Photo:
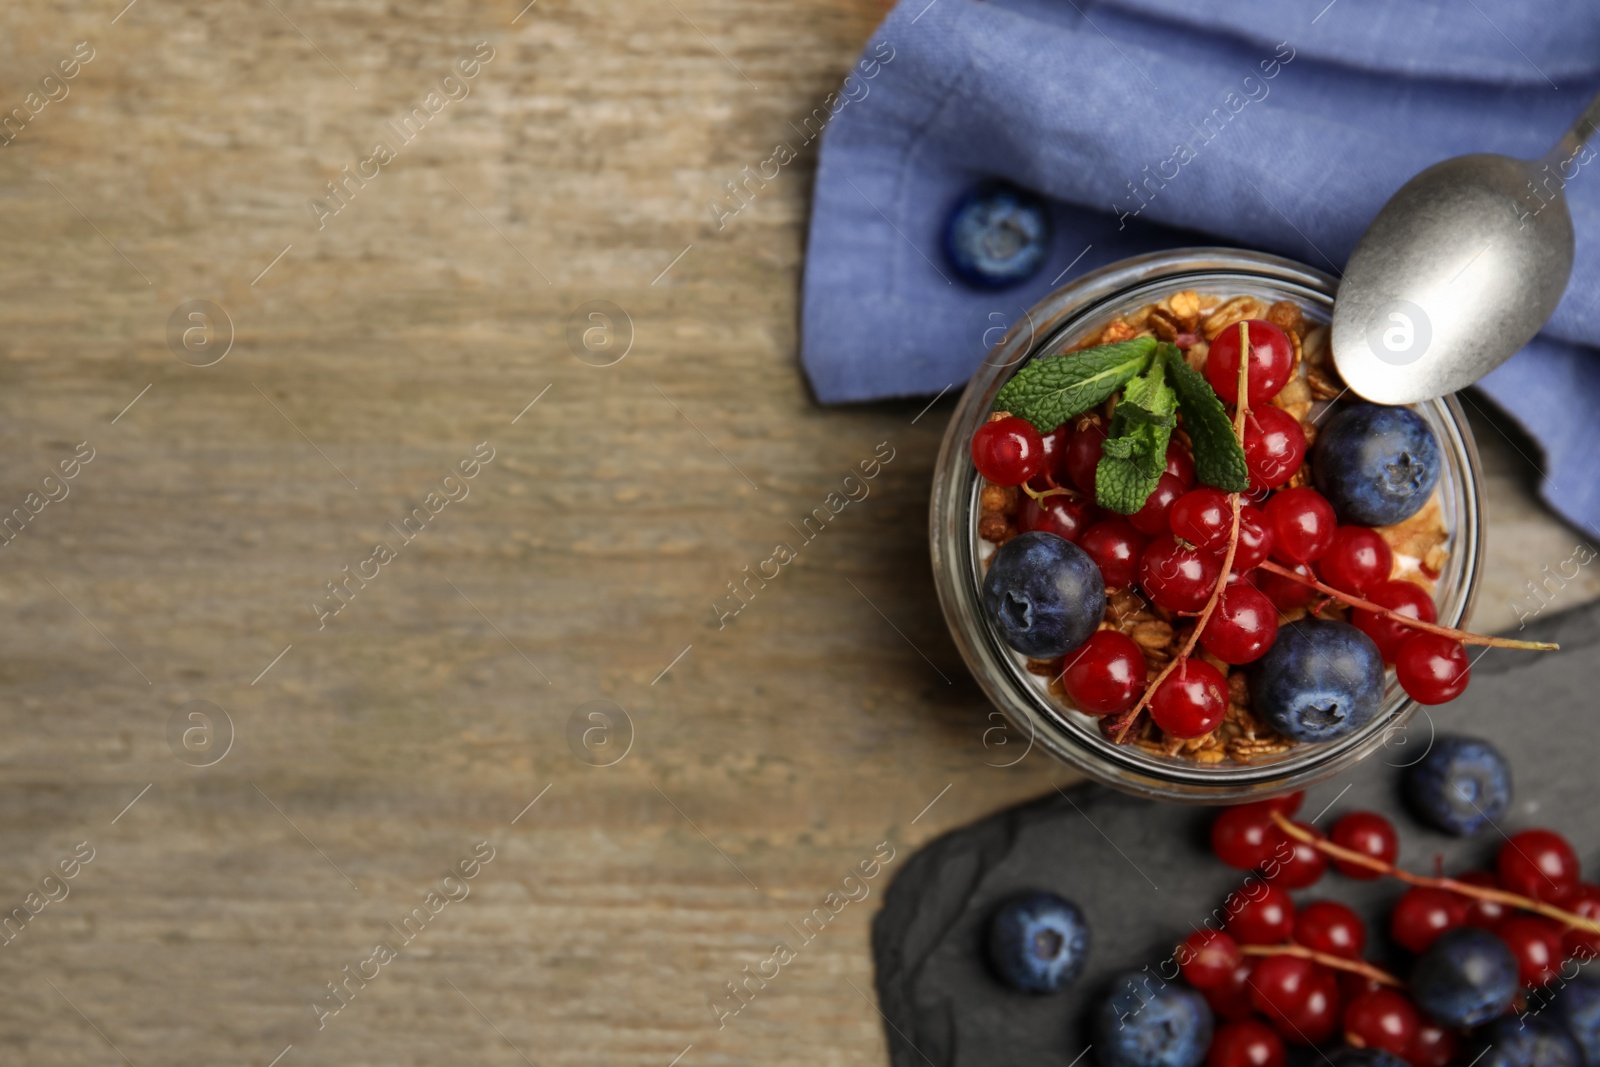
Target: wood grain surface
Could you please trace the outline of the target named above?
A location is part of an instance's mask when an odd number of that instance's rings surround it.
[[[924,521],[931,464],[953,398],[821,410],[796,368],[797,302],[814,144],[719,230],[706,204],[824,100],[883,14],[874,3],[384,3],[305,0],[19,0],[0,9],[0,113],[23,109],[0,149],[0,519],[0,910],[0,1062],[43,1065],[861,1064],[883,1061],[865,934],[881,887],[919,841],[1069,779],[1035,756],[1005,771],[984,743],[987,708],[949,643],[929,577]],[[1573,535],[1536,513],[1512,456],[1493,507],[1529,535],[1495,559],[1503,592],[1566,557]],[[793,529],[862,463],[891,456],[810,542]],[[728,592],[782,543],[798,552],[730,618]],[[793,952],[737,1012],[725,986],[771,960],[780,940]],[[621,309],[593,352],[571,338],[595,300]],[[388,126],[422,109],[409,142]]]

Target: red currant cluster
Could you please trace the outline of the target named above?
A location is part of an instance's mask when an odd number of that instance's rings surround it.
[[[1317,883],[1329,865],[1348,877],[1366,880],[1389,874],[1412,883],[1388,919],[1391,939],[1410,952],[1422,953],[1448,930],[1469,925],[1492,931],[1511,949],[1526,990],[1549,986],[1565,959],[1592,959],[1600,950],[1600,936],[1516,907],[1507,901],[1519,899],[1528,906],[1554,905],[1581,919],[1600,919],[1600,887],[1580,883],[1578,859],[1565,839],[1545,829],[1515,833],[1499,851],[1496,871],[1474,871],[1453,880],[1417,877],[1394,868],[1399,838],[1387,818],[1371,812],[1351,812],[1335,823],[1330,841],[1310,825],[1289,822],[1301,804],[1302,794],[1225,809],[1211,827],[1213,852],[1227,865],[1260,874],[1229,896],[1222,910],[1223,928],[1198,931],[1179,945],[1175,958],[1184,978],[1206,998],[1220,1020],[1207,1061],[1208,1067],[1283,1067],[1286,1044],[1319,1045],[1341,1033],[1348,1045],[1381,1049],[1415,1067],[1447,1067],[1460,1047],[1460,1034],[1435,1024],[1419,1011],[1402,982],[1362,958],[1369,937],[1363,919],[1347,905],[1326,899],[1295,904],[1288,891]]]
[[[1372,639],[1386,662],[1394,664],[1401,687],[1417,702],[1434,706],[1454,699],[1464,692],[1470,679],[1470,662],[1462,642],[1440,634],[1422,631],[1395,620],[1388,612],[1429,623],[1437,622],[1437,608],[1429,592],[1413,581],[1392,578],[1393,554],[1388,542],[1370,527],[1335,525],[1333,509],[1314,489],[1300,488],[1279,493],[1266,503],[1266,512],[1278,528],[1295,529],[1299,535],[1291,549],[1273,555],[1303,577],[1316,578],[1337,598],[1353,604],[1350,622]],[[1317,599],[1317,588],[1273,571],[1263,585],[1276,606],[1283,610],[1308,606]],[[1274,517],[1275,506],[1287,511]]]
[[[1461,694],[1470,678],[1469,661],[1459,640],[1397,623],[1388,611],[1434,623],[1438,615],[1429,593],[1414,582],[1391,579],[1395,559],[1388,543],[1373,528],[1339,525],[1333,506],[1315,488],[1286,486],[1303,467],[1308,439],[1297,418],[1269,403],[1291,378],[1295,363],[1291,338],[1274,323],[1250,319],[1243,330],[1224,328],[1208,348],[1205,377],[1224,402],[1237,403],[1242,331],[1249,343],[1248,409],[1242,440],[1251,486],[1234,531],[1233,502],[1227,492],[1195,484],[1195,466],[1188,450],[1176,440],[1169,446],[1165,471],[1141,509],[1128,517],[1105,513],[1095,504],[1095,484],[1107,431],[1091,416],[1042,434],[1025,419],[1004,416],[983,425],[971,444],[977,472],[997,486],[1025,486],[1016,528],[1053,533],[1080,546],[1098,566],[1108,590],[1133,590],[1170,616],[1205,616],[1198,643],[1211,658],[1228,665],[1248,665],[1266,654],[1276,640],[1281,612],[1324,609],[1333,601],[1356,607],[1352,622],[1375,641],[1406,692],[1421,703],[1440,704]],[[1104,628],[1067,659],[1062,686],[1075,707],[1094,716],[1117,716],[1140,705],[1148,684],[1145,655],[1128,635]],[[1158,681],[1147,702],[1151,718],[1167,735],[1184,740],[1204,736],[1219,727],[1228,709],[1228,687],[1223,672],[1201,658],[1185,658]],[[1225,586],[1216,589],[1230,546],[1235,554]]]

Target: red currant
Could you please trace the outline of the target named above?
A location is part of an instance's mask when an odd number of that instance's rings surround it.
[[[1424,952],[1441,934],[1464,924],[1466,909],[1462,896],[1440,889],[1413,886],[1406,891],[1394,907],[1390,921],[1391,935],[1398,944],[1414,953]]]
[[[1165,472],[1178,478],[1186,491],[1195,484],[1195,468],[1190,452],[1174,440],[1167,446]]]
[[[1210,487],[1201,487],[1183,494],[1173,503],[1170,514],[1170,530],[1175,536],[1219,557],[1226,549],[1232,526],[1232,513],[1228,494]]]
[[[1407,580],[1387,580],[1371,586],[1363,597],[1398,614],[1430,623],[1437,621],[1437,611],[1431,596],[1420,586]],[[1394,621],[1383,615],[1362,609],[1352,611],[1351,622],[1373,640],[1386,661],[1393,662],[1403,642],[1418,631],[1414,628]]]
[[[1107,519],[1090,527],[1082,536],[1078,543],[1100,570],[1106,588],[1111,590],[1126,588],[1133,584],[1148,540],[1123,519]]]
[[[1269,557],[1273,546],[1273,532],[1262,511],[1253,505],[1243,504],[1241,508],[1240,521],[1240,531],[1233,564],[1233,571],[1240,573],[1247,572],[1256,568]]]
[[[1069,654],[1062,676],[1062,683],[1067,696],[1078,709],[1092,715],[1108,715],[1125,710],[1134,704],[1145,688],[1147,672],[1146,660],[1138,645],[1127,635],[1111,630],[1096,631],[1079,649]]]
[[[1455,1061],[1459,1047],[1459,1040],[1454,1032],[1440,1027],[1424,1018],[1420,1021],[1415,1037],[1403,1058],[1412,1067],[1447,1067]]]
[[[1330,1038],[1339,1026],[1339,979],[1331,971],[1308,960],[1284,955],[1260,961],[1251,979],[1251,1003],[1268,1018],[1279,1035],[1295,1045],[1319,1045]]]
[[[1307,487],[1299,487],[1281,491],[1268,500],[1263,512],[1274,533],[1273,557],[1289,564],[1307,563],[1319,559],[1331,545],[1336,527],[1336,517],[1331,505],[1317,490]]]
[[[1299,1002],[1281,1017],[1270,1019],[1280,1036],[1291,1043],[1305,1045],[1321,1044],[1333,1036],[1338,1029],[1341,1013],[1341,1000],[1339,983],[1334,972],[1324,967],[1314,965],[1310,983]]]
[[[1251,571],[1250,582],[1268,597],[1282,613],[1307,606],[1315,600],[1317,593],[1312,587],[1275,573],[1264,570]]]
[[[1559,904],[1576,894],[1579,885],[1580,869],[1577,857],[1570,844],[1560,835],[1545,829],[1530,829],[1513,834],[1500,849],[1497,861],[1497,872],[1501,883],[1508,891],[1546,903]]]
[[[1292,341],[1280,327],[1264,320],[1246,320],[1249,348],[1248,384],[1247,397],[1252,408],[1276,396],[1288,381],[1293,371],[1294,353]],[[1240,326],[1236,323],[1225,328],[1211,341],[1205,366],[1206,379],[1222,399],[1230,404],[1237,403],[1240,362]]]
[[[1352,1000],[1343,1013],[1346,1042],[1356,1047],[1377,1048],[1396,1056],[1403,1056],[1411,1046],[1421,1022],[1419,1012],[1406,997],[1390,989],[1384,989],[1364,994]]]
[[[1542,988],[1555,978],[1563,959],[1562,927],[1547,919],[1531,915],[1517,915],[1507,920],[1495,932],[1510,949],[1517,962],[1520,979],[1528,988]]]
[[[1346,1002],[1366,993],[1380,989],[1389,988],[1386,984],[1368,976],[1341,970],[1339,976],[1341,995]]]
[[[1466,909],[1463,924],[1493,931],[1513,912],[1503,903],[1472,897],[1465,897]],[[1490,871],[1469,871],[1455,877],[1456,881],[1485,888],[1500,889],[1499,881]]]
[[[1391,864],[1396,860],[1399,846],[1398,837],[1392,824],[1381,815],[1366,811],[1356,811],[1343,816],[1334,826],[1331,836],[1333,844]],[[1379,872],[1342,860],[1334,860],[1339,873],[1358,880],[1374,880],[1381,876]]]
[[[1270,498],[1274,490],[1264,485],[1251,475],[1248,480],[1248,487],[1241,495],[1243,501],[1258,506],[1264,506],[1265,501]]]
[[[1203,647],[1216,658],[1233,665],[1251,663],[1266,653],[1274,643],[1278,632],[1278,610],[1266,596],[1246,583],[1226,588],[1199,639]]]
[[[1286,954],[1266,956],[1259,961],[1252,976],[1252,1002],[1257,1010],[1270,1018],[1282,1017],[1302,1005],[1313,984],[1317,965],[1309,960]]]
[[[1068,484],[1063,462],[1066,450],[1074,434],[1071,423],[1064,423],[1054,429],[1051,433],[1043,435],[1045,462],[1039,473],[1028,484],[1037,490],[1042,490],[1056,486],[1064,486]]]
[[[1588,960],[1600,955],[1600,934],[1576,928],[1568,928],[1564,935],[1563,944],[1565,955],[1578,960]],[[1600,886],[1585,883],[1580,885],[1575,893],[1564,905],[1565,909],[1580,917],[1593,921],[1600,920]]]
[[[1250,986],[1255,964],[1252,958],[1244,957],[1225,982],[1216,987],[1201,992],[1214,1012],[1221,1018],[1236,1021],[1250,1019],[1254,1014]]]
[[[1272,1028],[1254,1019],[1246,1019],[1222,1024],[1215,1032],[1205,1063],[1207,1067],[1285,1067],[1286,1053],[1281,1040]]]
[[[1287,889],[1300,889],[1310,886],[1320,879],[1327,869],[1327,860],[1324,854],[1308,843],[1281,834],[1281,845],[1276,853],[1264,865],[1263,876],[1267,881]],[[1319,830],[1306,824],[1295,824],[1301,829],[1309,832],[1318,839],[1325,837]]]
[[[1222,673],[1205,661],[1189,658],[1182,663],[1166,677],[1156,689],[1150,702],[1150,713],[1157,726],[1173,737],[1187,739],[1204,736],[1220,725],[1227,711],[1227,683]]]
[[[1401,686],[1411,698],[1424,705],[1437,705],[1453,700],[1466,690],[1470,679],[1470,661],[1462,644],[1454,639],[1426,632],[1416,632],[1401,643],[1395,657],[1396,674]]]
[[[1353,959],[1361,958],[1367,939],[1365,924],[1354,910],[1339,902],[1323,900],[1309,903],[1298,911],[1294,927],[1294,940],[1307,948],[1330,955]]]
[[[1044,469],[1045,447],[1042,437],[1032,424],[1018,417],[1007,417],[986,423],[975,433],[971,447],[972,457],[979,474],[992,483],[1008,486],[1020,485]]]
[[[1158,480],[1156,487],[1139,510],[1129,517],[1130,524],[1139,532],[1149,536],[1168,533],[1169,514],[1174,504],[1184,493],[1182,482],[1176,475],[1163,473]]]
[[[1026,496],[1020,507],[1017,520],[1020,532],[1041,531],[1052,533],[1078,544],[1089,527],[1099,521],[1100,511],[1093,502],[1085,499],[1075,499],[1059,493],[1045,497],[1042,502]]]
[[[1182,545],[1171,534],[1154,539],[1145,550],[1140,563],[1140,583],[1146,594],[1158,606],[1172,612],[1200,612],[1215,588],[1221,566],[1215,558],[1195,548]]]
[[[1213,851],[1220,860],[1229,866],[1242,870],[1252,870],[1261,866],[1273,856],[1283,836],[1272,821],[1270,801],[1231,807],[1223,810],[1212,824],[1211,839]]]
[[[1203,991],[1222,987],[1229,980],[1243,958],[1237,943],[1225,932],[1207,929],[1193,933],[1179,945],[1176,956],[1183,977],[1195,988]]]
[[[1332,542],[1318,565],[1318,571],[1326,584],[1347,593],[1361,594],[1377,583],[1388,579],[1393,565],[1393,552],[1387,541],[1372,529],[1356,526],[1340,526],[1335,531]]]
[[[1287,891],[1280,887],[1263,882],[1252,884],[1231,894],[1224,904],[1228,931],[1238,943],[1246,945],[1276,945],[1287,941],[1292,933],[1295,915],[1293,902]]]
[[[1068,443],[1062,458],[1062,463],[1069,478],[1078,488],[1091,495],[1095,493],[1097,467],[1102,455],[1103,445],[1107,435],[1105,430],[1097,424],[1089,424],[1074,434]]]
[[[1279,408],[1269,406],[1251,413],[1245,424],[1243,447],[1252,487],[1277,488],[1288,482],[1303,465],[1307,444],[1303,428],[1293,416]]]

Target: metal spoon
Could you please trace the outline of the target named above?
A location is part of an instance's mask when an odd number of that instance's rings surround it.
[[[1539,331],[1556,308],[1569,280],[1574,256],[1573,227],[1562,189],[1597,153],[1585,146],[1600,122],[1600,96],[1596,98],[1570,130],[1543,158],[1530,162],[1496,154],[1475,154],[1444,160],[1413,177],[1382,208],[1351,255],[1338,291],[1332,318],[1332,352],[1337,368],[1352,391],[1374,402],[1398,405],[1444,395],[1473,383],[1507,360]]]

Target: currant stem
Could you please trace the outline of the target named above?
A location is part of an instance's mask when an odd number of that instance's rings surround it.
[[[1237,386],[1238,391],[1234,421],[1235,434],[1242,448],[1244,441],[1245,424],[1251,417],[1248,394],[1248,372],[1251,353],[1249,339],[1248,320],[1241,320],[1238,324],[1239,329],[1240,359]]]
[[[1405,983],[1390,973],[1362,960],[1340,957],[1320,952],[1295,944],[1275,945],[1245,945],[1240,947],[1241,954],[1252,956],[1288,955],[1310,960],[1326,967],[1360,975],[1385,985],[1403,987]]]
[[[1125,716],[1113,738],[1114,743],[1121,744],[1141,712],[1149,704],[1159,687],[1174,670],[1186,664],[1211,616],[1215,612],[1230,575],[1238,544],[1241,519],[1241,498],[1239,493],[1229,493],[1232,516],[1228,543],[1215,586],[1187,639],[1177,655],[1162,669],[1148,686],[1138,702]],[[1248,326],[1246,320],[1239,323],[1240,335],[1240,361],[1238,379],[1238,404],[1234,420],[1234,429],[1242,450],[1244,439],[1244,426],[1249,414],[1247,389],[1249,362]]]
[[[1023,482],[1020,486],[1023,492],[1035,501],[1040,502],[1049,497],[1056,495],[1062,495],[1073,497],[1077,495],[1073,490],[1058,486],[1042,491],[1033,490],[1027,483]]]
[[[1428,622],[1401,614],[1369,600],[1340,591],[1314,578],[1269,560],[1259,565],[1264,569],[1308,586],[1347,605],[1378,614],[1403,625],[1456,640],[1464,644],[1539,651],[1560,650],[1557,643],[1525,641],[1480,635]]]
[[[1465,883],[1445,877],[1431,877],[1408,872],[1382,860],[1333,844],[1296,825],[1281,813],[1274,811],[1271,816],[1277,827],[1294,840],[1308,844],[1330,857],[1392,877],[1411,885],[1439,889],[1484,901],[1498,903],[1537,913],[1569,927],[1600,934],[1600,921],[1591,920],[1545,903],[1502,890]]]

